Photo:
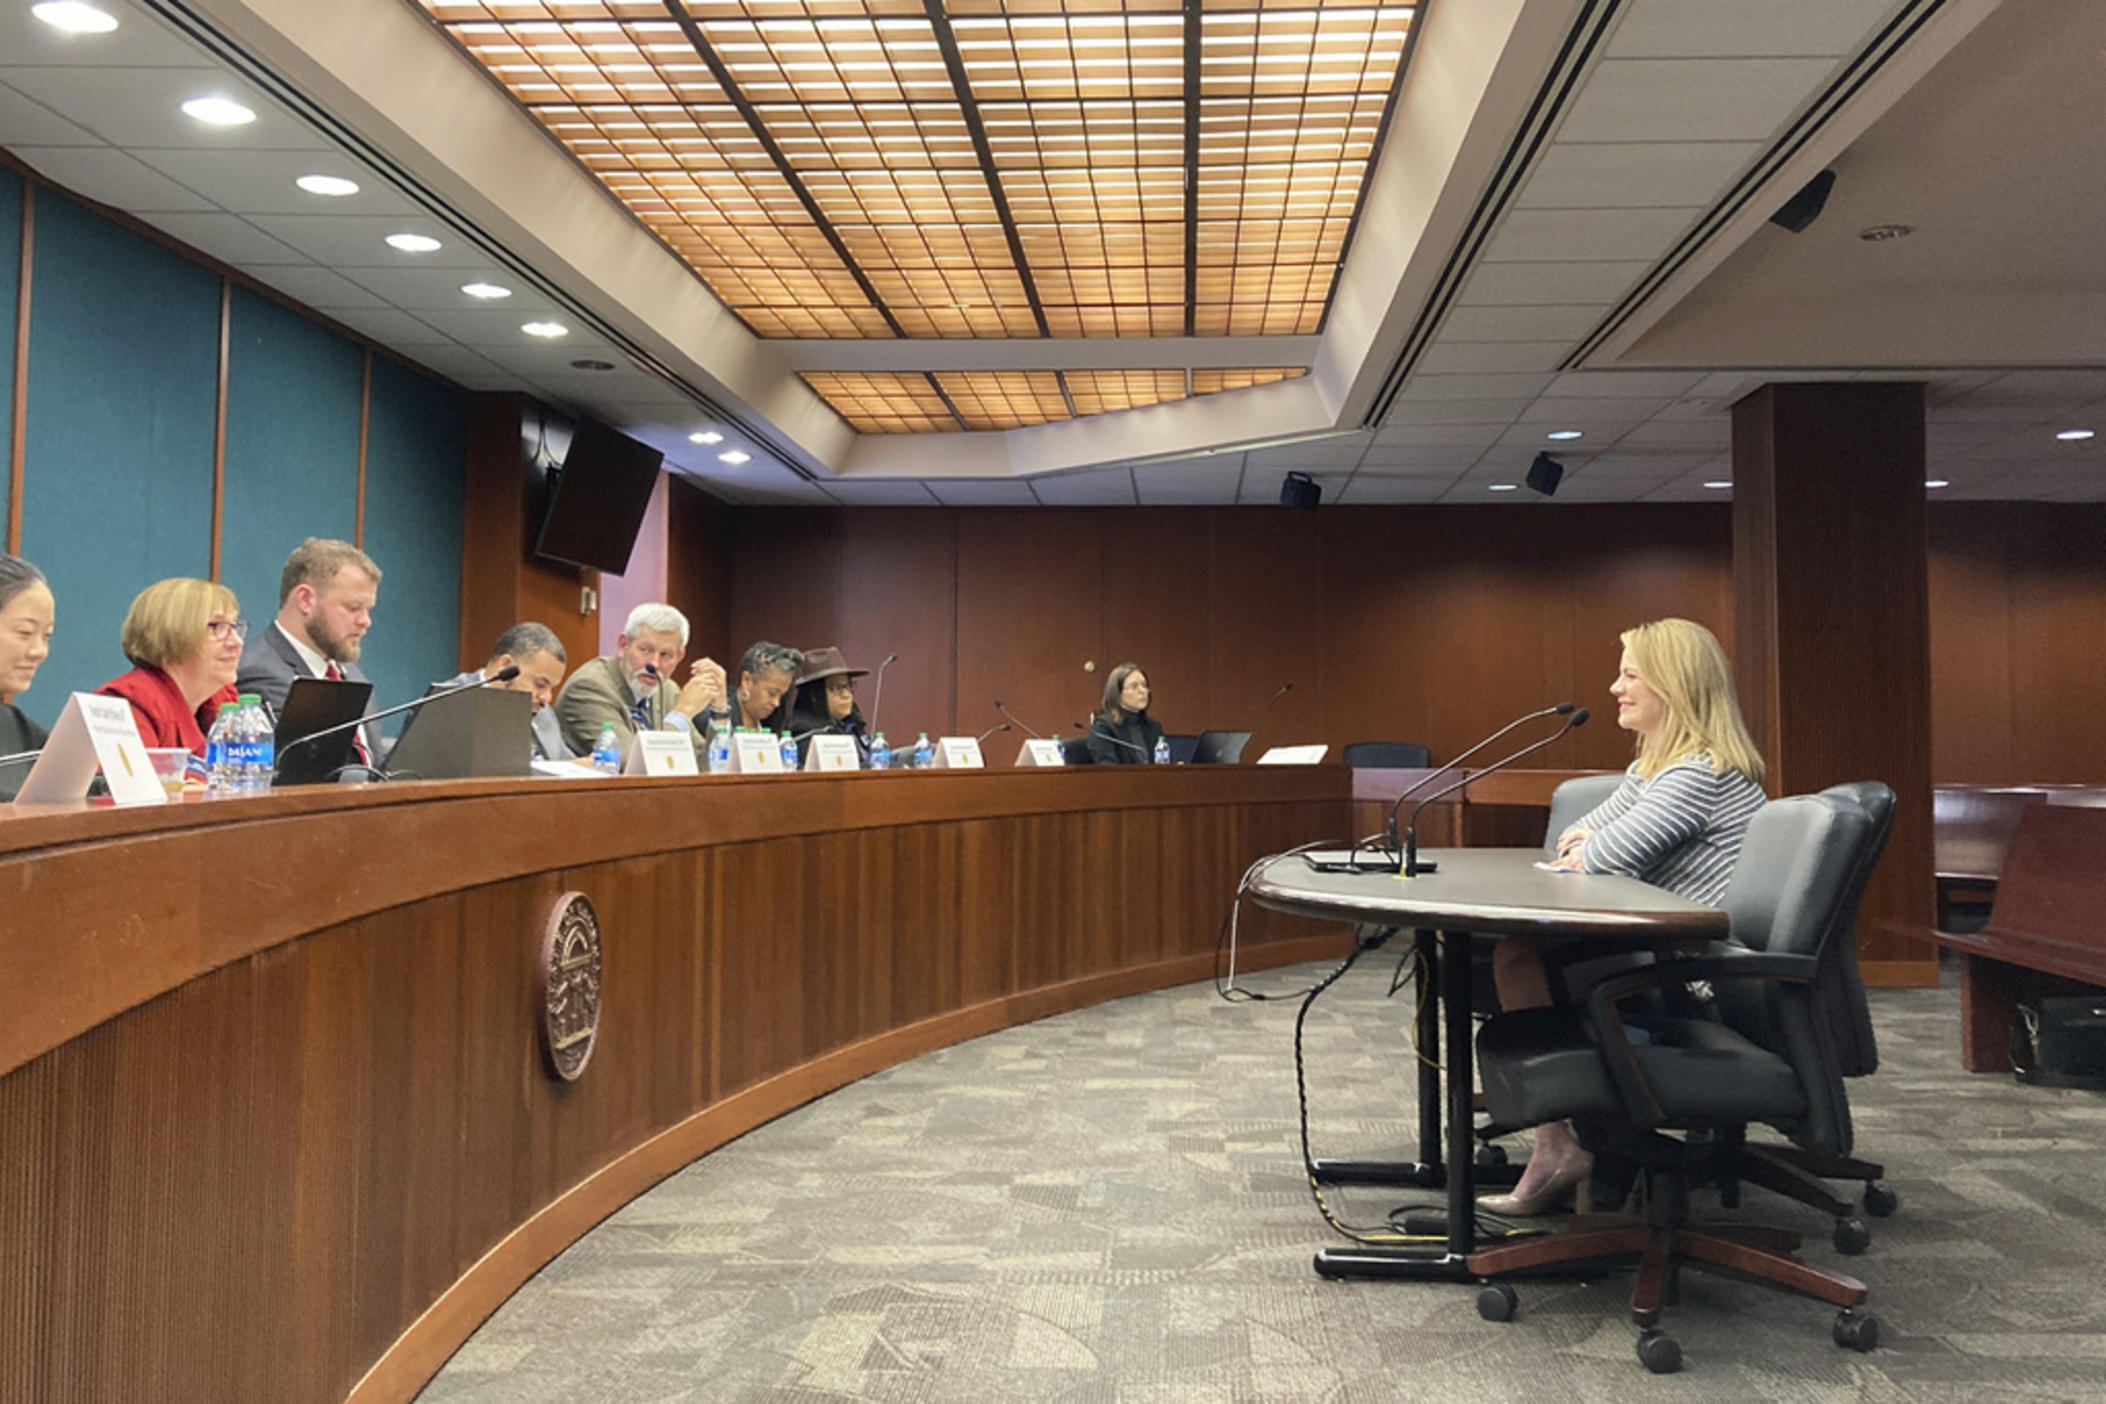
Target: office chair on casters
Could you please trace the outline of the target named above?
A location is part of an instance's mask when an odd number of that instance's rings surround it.
[[[1877,1044],[1857,960],[1855,930],[1861,898],[1886,845],[1896,804],[1895,792],[1882,782],[1872,781],[1837,785],[1820,793],[1849,800],[1863,809],[1872,827],[1832,928],[1821,946],[1822,974],[1816,1006],[1846,1079],[1871,1075],[1878,1067]],[[1823,1180],[1862,1181],[1864,1213],[1873,1217],[1890,1216],[1899,1204],[1894,1192],[1879,1182],[1886,1176],[1882,1165],[1853,1157],[1851,1140],[1827,1152],[1794,1145],[1746,1144],[1721,1173],[1722,1202],[1729,1208],[1737,1206],[1739,1182],[1756,1184],[1823,1211],[1835,1219],[1834,1244],[1838,1251],[1855,1255],[1870,1245],[1870,1231],[1849,1202],[1832,1195]]]
[[[1345,744],[1341,754],[1343,762],[1349,767],[1383,769],[1422,769],[1432,767],[1428,747],[1415,743],[1364,741]]]
[[[1849,1113],[1838,1062],[1821,1026],[1822,946],[1846,897],[1873,825],[1862,809],[1840,796],[1805,796],[1775,801],[1753,818],[1724,901],[1737,946],[1612,974],[1589,989],[1584,1012],[1572,1006],[1518,1011],[1489,1019],[1478,1036],[1476,1053],[1489,1111],[1504,1124],[1529,1125],[1568,1117],[1595,1158],[1597,1180],[1620,1165],[1645,1176],[1644,1214],[1589,1215],[1552,1236],[1475,1253],[1468,1261],[1470,1272],[1490,1279],[1635,1257],[1639,1271],[1631,1303],[1640,1361],[1657,1374],[1680,1368],[1680,1348],[1658,1325],[1681,1266],[1722,1270],[1840,1307],[1832,1332],[1838,1344],[1864,1352],[1877,1347],[1877,1319],[1859,1310],[1867,1295],[1861,1281],[1798,1259],[1799,1233],[1740,1223],[1697,1225],[1689,1220],[1689,1193],[1737,1149],[1721,1136],[1755,1121],[1776,1126],[1800,1145],[1829,1153],[1849,1143]],[[1711,983],[1722,1020],[1670,1017],[1653,1021],[1646,1042],[1626,1028],[1626,1004],[1695,979]],[[1492,1280],[1479,1292],[1479,1313],[1492,1321],[1511,1319],[1519,1300],[1511,1284]]]
[[[1061,744],[1064,766],[1088,765],[1093,763],[1088,747],[1088,739],[1086,735],[1062,739]]]

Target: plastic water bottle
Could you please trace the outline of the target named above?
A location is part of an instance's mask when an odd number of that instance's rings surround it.
[[[274,728],[258,694],[243,694],[240,699],[241,716],[248,718],[247,793],[268,793],[273,783],[275,771],[275,743]]]
[[[892,752],[883,733],[874,733],[869,750],[869,769],[876,771],[889,770],[892,764]]]
[[[622,755],[615,727],[611,724],[604,724],[591,753],[590,762],[593,769],[602,773],[612,775],[621,772]]]
[[[222,706],[208,735],[206,755],[208,793],[216,796],[234,793],[232,765],[229,755],[231,736],[240,708],[237,704]]]
[[[782,735],[780,745],[781,761],[785,772],[794,773],[798,770],[799,764],[797,743],[792,734],[786,731]]]
[[[1172,759],[1166,736],[1158,736],[1154,746],[1152,759],[1154,764],[1161,765],[1169,765]]]
[[[922,770],[933,768],[935,756],[933,747],[925,731],[920,733],[912,756],[912,768]]]
[[[711,737],[708,756],[709,772],[714,775],[730,773],[732,768],[732,733],[735,728],[727,724],[718,728]]]

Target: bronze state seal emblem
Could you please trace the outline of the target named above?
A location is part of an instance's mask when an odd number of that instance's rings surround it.
[[[566,892],[555,901],[547,920],[538,973],[544,1049],[553,1075],[564,1082],[574,1081],[582,1074],[594,1048],[601,1006],[602,944],[596,909],[585,893]]]

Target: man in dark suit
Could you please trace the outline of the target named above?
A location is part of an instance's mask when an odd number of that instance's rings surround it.
[[[309,537],[290,554],[281,573],[280,606],[274,622],[250,636],[241,658],[236,684],[241,692],[259,694],[275,716],[282,708],[293,681],[300,676],[363,682],[358,660],[377,597],[382,572],[370,557],[347,541]],[[378,739],[370,726],[359,729],[357,747],[361,763],[367,762]]]
[[[664,603],[645,603],[632,610],[617,641],[617,653],[584,662],[563,686],[555,707],[566,744],[578,755],[590,755],[603,728],[613,726],[617,743],[625,755],[637,729],[674,729],[688,732],[697,751],[706,752],[708,734],[727,714],[725,669],[707,656],[693,662],[684,685],[672,680],[689,641],[689,624],[682,612]]]
[[[517,666],[520,674],[508,683],[491,683],[491,687],[528,693],[532,700],[531,738],[534,758],[546,760],[574,760],[574,752],[566,745],[552,701],[567,666],[567,651],[552,629],[538,622],[524,621],[506,630],[492,646],[491,655],[483,668],[460,674],[440,686],[457,687],[478,683],[510,666]]]

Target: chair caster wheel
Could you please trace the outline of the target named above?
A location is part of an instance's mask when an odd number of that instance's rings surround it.
[[[1892,1215],[1898,1206],[1898,1195],[1888,1187],[1875,1183],[1868,1183],[1863,1196],[1863,1202],[1866,1213],[1874,1217],[1884,1218]]]
[[[1479,1145],[1474,1158],[1476,1166],[1481,1169],[1490,1169],[1506,1165],[1509,1160],[1508,1152],[1504,1146],[1490,1143]]]
[[[1876,1317],[1868,1313],[1851,1309],[1846,1309],[1838,1313],[1833,1329],[1833,1338],[1838,1346],[1866,1353],[1874,1351],[1878,1347],[1879,1325]]]
[[[1869,1228],[1861,1218],[1850,1216],[1836,1220],[1833,1235],[1833,1245],[1838,1253],[1854,1256],[1863,1253],[1872,1240]]]
[[[1477,1298],[1477,1310],[1482,1319],[1494,1322],[1505,1322],[1513,1319],[1518,1309],[1518,1294],[1515,1288],[1506,1282],[1486,1283],[1480,1289]]]
[[[1656,1374],[1670,1374],[1679,1371],[1682,1361],[1679,1345],[1673,1338],[1659,1331],[1648,1330],[1641,1333],[1637,1339],[1636,1352],[1640,1361],[1649,1372]]]

